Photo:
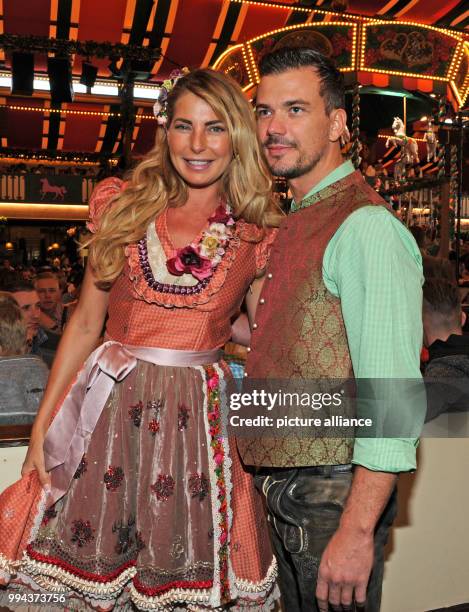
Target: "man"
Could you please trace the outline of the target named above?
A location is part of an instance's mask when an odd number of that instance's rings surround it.
[[[44,272],[37,275],[34,286],[39,296],[41,313],[41,324],[44,328],[61,333],[63,325],[63,308],[59,280],[56,275],[50,272]]]
[[[428,401],[426,421],[430,421],[446,411],[467,411],[469,406],[469,337],[463,335],[462,328],[466,320],[466,316],[461,307],[461,301],[458,286],[442,278],[430,278],[425,283],[423,289],[423,319],[424,343],[429,352],[429,360],[425,369],[425,381],[427,385],[427,397]]]
[[[384,202],[349,162],[342,159],[339,141],[346,128],[342,76],[327,58],[310,49],[283,49],[264,56],[260,63],[261,82],[258,87],[256,105],[259,135],[273,175],[287,177],[293,198],[291,214],[282,222],[271,255],[257,309],[245,372],[254,379],[296,379],[304,381],[324,378],[357,379],[421,378],[418,364],[422,337],[421,314],[421,257],[412,235],[386,208]],[[350,607],[354,601],[372,612],[379,611],[384,562],[383,549],[395,512],[395,489],[398,472],[415,470],[417,439],[338,438],[298,437],[293,434],[286,438],[237,439],[244,462],[256,468],[256,482],[266,496],[273,544],[279,566],[279,582],[286,611],[328,611],[328,605]],[[412,431],[420,431],[426,409],[423,403],[415,407],[403,401],[388,407],[389,413],[403,405],[407,422],[411,413]]]
[[[41,315],[40,300],[37,292],[32,284],[25,281],[8,286],[7,290],[13,297],[20,308],[27,327],[27,340],[30,353],[41,356],[50,369],[52,364],[60,337],[61,336],[49,330],[44,330],[40,324]]]

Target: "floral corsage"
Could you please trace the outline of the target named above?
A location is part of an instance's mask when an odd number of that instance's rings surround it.
[[[185,247],[175,251],[175,255],[166,261],[167,269],[172,275],[181,276],[186,273],[201,281],[210,278],[223,257],[228,242],[232,235],[235,222],[229,206],[220,205],[208,220],[210,226],[203,232],[199,242],[194,242]]]

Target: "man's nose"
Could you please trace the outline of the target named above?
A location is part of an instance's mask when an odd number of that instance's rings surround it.
[[[284,117],[279,113],[272,113],[272,115],[267,119],[267,123],[266,130],[268,134],[285,134],[286,130],[286,122]]]

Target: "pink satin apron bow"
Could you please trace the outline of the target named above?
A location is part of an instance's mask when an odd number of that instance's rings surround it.
[[[92,434],[115,383],[124,380],[137,365],[137,359],[161,365],[184,366],[194,366],[217,362],[221,352],[217,349],[210,351],[200,352],[141,347],[125,346],[112,340],[104,343],[91,354],[63,402],[48,431],[44,441],[45,469],[51,472],[51,493],[47,504],[55,503],[67,490],[86,450]]]

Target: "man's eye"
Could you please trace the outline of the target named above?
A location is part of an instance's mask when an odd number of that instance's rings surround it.
[[[303,110],[303,108],[296,106],[294,106],[290,108],[290,112],[292,112],[292,114],[300,114]]]
[[[270,111],[268,109],[258,108],[257,110],[256,108],[256,113],[257,117],[262,118],[266,117],[270,115]]]

